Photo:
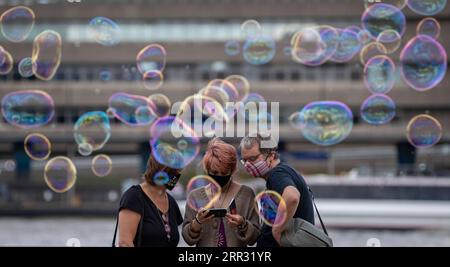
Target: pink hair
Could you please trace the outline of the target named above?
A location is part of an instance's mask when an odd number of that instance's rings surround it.
[[[207,149],[205,155],[203,159],[203,164],[204,168],[208,171],[215,171],[222,174],[229,173],[233,174],[237,167],[237,151],[235,147],[225,142],[218,138],[213,138],[208,144]]]

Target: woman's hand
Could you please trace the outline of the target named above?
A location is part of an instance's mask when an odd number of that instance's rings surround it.
[[[200,232],[202,227],[202,224],[211,222],[211,221],[214,217],[214,215],[212,214],[208,216],[208,210],[206,210],[202,208],[197,212],[196,216],[192,222],[191,225],[191,229],[195,232]]]
[[[226,216],[227,220],[230,225],[235,227],[242,226],[245,222],[244,218],[241,215],[237,214],[233,214],[227,213]]]

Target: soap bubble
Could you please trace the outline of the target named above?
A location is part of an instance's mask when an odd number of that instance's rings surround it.
[[[376,40],[377,42],[382,44],[386,49],[386,53],[390,54],[398,50],[399,47],[401,46],[402,38],[400,34],[397,31],[388,29],[384,31],[379,34]]]
[[[104,17],[95,17],[90,21],[89,26],[89,32],[95,41],[100,44],[106,46],[112,46],[117,45],[120,41],[121,35],[121,31],[119,26],[112,20],[108,18]]]
[[[362,16],[362,24],[363,28],[369,31],[373,39],[376,39],[380,33],[386,30],[396,30],[402,37],[405,31],[406,21],[405,16],[402,11],[394,6],[387,4],[379,3],[374,5],[373,5],[366,9]]]
[[[280,194],[275,191],[267,190],[256,195],[255,200],[255,209],[261,219],[266,225],[271,226],[275,226],[283,224],[287,218],[287,214],[286,203]]]
[[[430,16],[435,15],[441,12],[445,7],[447,3],[447,0],[408,0],[408,6],[411,10],[420,15]]]
[[[300,115],[301,127],[304,137],[311,142],[318,145],[325,146],[334,145],[343,141],[349,136],[353,127],[353,115],[349,107],[341,102],[333,101],[322,101],[318,102],[313,102],[305,106],[302,110]]]
[[[220,198],[221,192],[221,187],[214,179],[209,176],[205,175],[198,175],[190,179],[186,187],[187,203],[193,210],[198,211],[201,209],[208,209],[213,207],[215,202]]]
[[[243,46],[243,54],[245,61],[251,64],[256,65],[261,65],[266,64],[271,61],[274,57],[276,52],[276,44],[272,37],[266,36],[256,36],[246,40]]]
[[[410,144],[418,148],[426,148],[431,147],[440,141],[442,134],[442,127],[439,121],[430,115],[423,114],[414,117],[410,121],[407,126],[407,138]]]
[[[363,103],[361,107],[361,116],[364,120],[370,124],[379,125],[385,124],[389,122],[394,118],[395,114],[396,107],[394,101],[386,95],[379,94],[375,94],[366,99]]]
[[[29,77],[33,76],[33,66],[32,59],[29,57],[25,57],[27,58],[24,58],[19,62],[18,69],[20,75],[25,78],[29,78]]]
[[[99,150],[106,144],[109,139],[111,135],[111,129],[109,119],[106,113],[102,111],[94,111],[92,112],[88,112],[84,114],[79,118],[75,124],[74,129],[74,137],[76,142],[79,146],[83,144],[89,144],[92,148],[93,151]]]
[[[46,30],[35,37],[33,44],[32,60],[33,72],[36,77],[42,80],[51,80],[56,73],[60,64],[62,55],[62,39],[59,33],[51,30]]]
[[[30,8],[23,6],[18,6],[9,9],[2,14],[0,18],[1,25],[1,29],[2,33],[6,39],[12,42],[21,42],[26,40],[28,36],[31,32],[34,26],[35,20],[35,16],[34,12]]]
[[[47,124],[53,119],[54,113],[54,102],[50,95],[45,92],[36,90],[26,90],[24,91],[19,91],[10,93],[4,96],[2,100],[2,114],[6,121],[12,125],[26,129],[39,127]]]
[[[370,59],[366,65],[364,71],[364,80],[365,84],[369,91],[375,93],[384,94],[388,92],[394,87],[396,80],[396,69],[395,64],[389,57],[382,55],[376,56]]]
[[[438,39],[440,35],[441,29],[440,23],[435,19],[430,17],[429,18],[425,18],[421,20],[417,27],[416,31],[417,35],[426,35],[431,37],[435,39]]]
[[[97,176],[99,177],[103,177],[107,176],[111,173],[112,169],[112,161],[109,156],[104,154],[101,154],[96,156],[92,159],[91,168],[92,172]]]
[[[403,78],[406,83],[415,90],[420,91],[430,90],[439,84],[444,78],[447,71],[447,55],[443,46],[431,37],[424,35],[420,35],[415,37],[406,44],[402,51],[400,56],[401,72]]]
[[[77,171],[75,166],[71,160],[71,159],[65,157],[60,156],[50,159],[45,166],[44,173],[44,178],[46,183],[53,192],[62,193],[66,192],[71,189],[74,185],[76,181],[77,177]]]
[[[51,144],[48,138],[44,135],[36,133],[32,133],[27,136],[24,141],[24,149],[26,153],[31,159],[36,160],[46,160],[49,156],[51,152]]]

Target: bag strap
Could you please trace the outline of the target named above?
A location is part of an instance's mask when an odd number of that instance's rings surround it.
[[[313,204],[315,210],[317,214],[322,228],[324,232],[327,236],[329,236],[326,228],[324,224],[318,209],[316,205],[314,195],[311,189],[308,186],[308,190],[311,195],[311,197]],[[298,177],[298,174],[294,169],[287,165],[280,166],[282,167],[290,173],[291,179],[293,175],[297,175]],[[285,166],[287,167],[284,167]]]
[[[137,234],[137,246],[140,247],[141,245],[141,238],[142,234],[143,222],[145,207],[144,205],[145,203],[142,196],[143,192],[141,188],[139,188],[140,193],[139,196],[140,199],[142,203],[142,213],[139,225],[139,228],[136,234]],[[119,213],[117,216],[115,229],[112,243],[112,247],[116,247],[115,242],[116,244],[116,239],[118,227],[119,219]]]
[[[318,209],[316,205],[314,195],[311,189],[308,186],[308,189],[311,195],[312,200],[315,210],[317,214],[323,230],[326,235],[329,236],[329,235],[325,226],[325,224],[324,224]]]

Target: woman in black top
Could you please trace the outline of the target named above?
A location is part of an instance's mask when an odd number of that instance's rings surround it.
[[[144,246],[153,247],[176,247],[179,242],[179,235],[178,226],[182,223],[183,219],[177,203],[174,198],[167,193],[166,189],[172,190],[180,176],[180,170],[170,168],[158,163],[151,154],[147,164],[147,169],[144,175],[145,181],[138,185],[134,185],[125,192],[120,202],[118,225],[119,233],[119,240],[118,245],[122,247]]]

